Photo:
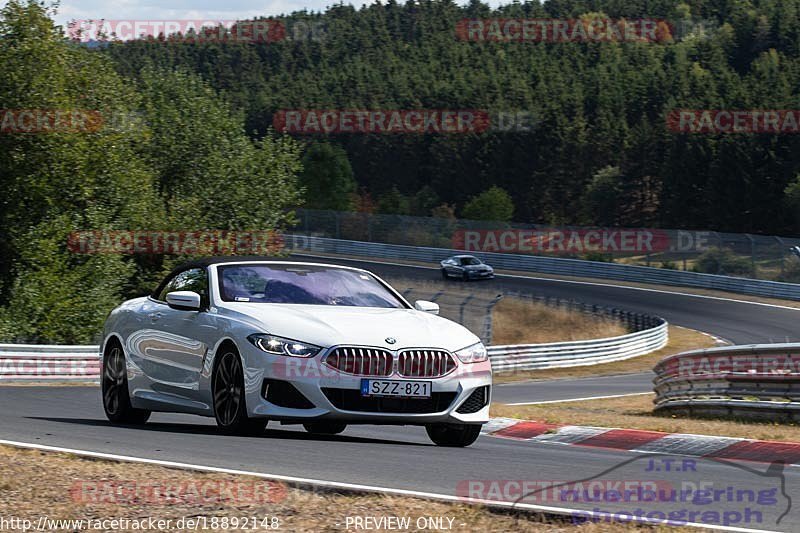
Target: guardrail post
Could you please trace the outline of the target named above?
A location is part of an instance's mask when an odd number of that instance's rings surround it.
[[[778,241],[780,249],[781,269],[781,277],[785,276],[785,271],[786,249],[788,248],[780,237],[776,236],[774,238]]]
[[[755,239],[749,234],[745,234],[746,238],[750,241],[751,259],[751,274],[753,279],[757,279],[756,260],[756,246]]]
[[[474,296],[471,292],[462,302],[460,305],[460,310],[459,323],[464,325],[465,319],[465,308],[473,298],[474,300]]]
[[[493,319],[492,315],[493,309],[499,302],[504,297],[502,294],[498,294],[488,305],[486,309],[486,313],[484,331],[484,344],[489,346],[492,342],[493,332]]]

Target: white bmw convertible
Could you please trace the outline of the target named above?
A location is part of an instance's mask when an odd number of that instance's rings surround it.
[[[413,306],[383,280],[365,270],[333,265],[267,259],[219,258],[187,263],[173,271],[151,295],[127,301],[115,309],[106,321],[102,346],[102,399],[106,414],[113,423],[145,423],[153,411],[176,412],[214,417],[223,433],[262,434],[268,421],[303,425],[310,433],[339,434],[350,424],[422,425],[437,446],[468,446],[478,438],[482,424],[487,423],[491,391],[491,368],[485,347],[476,336],[462,326],[438,316],[439,307],[434,303],[418,300]]]

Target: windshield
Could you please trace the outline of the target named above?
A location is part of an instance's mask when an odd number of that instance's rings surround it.
[[[233,265],[219,267],[220,293],[223,301],[323,305],[388,308],[406,308],[403,303],[373,276],[367,273],[333,267],[283,264],[262,264],[260,265]]]
[[[466,258],[461,258],[461,265],[464,266],[474,265],[478,265],[482,264],[477,258],[471,257],[464,257]]]

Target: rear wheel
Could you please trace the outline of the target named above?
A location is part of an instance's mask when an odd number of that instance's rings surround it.
[[[255,436],[263,433],[268,421],[263,418],[251,418],[247,416],[244,388],[243,368],[238,353],[231,349],[225,349],[217,363],[212,381],[212,387],[215,417],[219,429],[225,434]]]
[[[343,423],[335,422],[313,422],[303,424],[304,428],[310,433],[333,435],[342,433],[346,429],[347,425]]]
[[[466,282],[468,282],[470,278],[468,272],[467,273],[466,271],[462,273],[462,280]]]
[[[481,425],[469,424],[433,424],[425,427],[429,437],[437,446],[452,447],[465,447],[470,445],[476,441],[480,434],[481,429]]]
[[[444,280],[448,280],[449,278],[447,271],[445,269],[441,269],[441,273],[442,277]]]
[[[127,371],[124,353],[119,343],[112,341],[104,358],[101,385],[103,405],[107,418],[112,422],[126,424],[143,424],[149,419],[151,411],[133,408],[130,400],[127,376]]]

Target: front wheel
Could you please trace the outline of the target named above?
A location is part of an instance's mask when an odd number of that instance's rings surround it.
[[[244,388],[243,368],[238,353],[232,350],[226,350],[220,358],[216,366],[212,382],[212,387],[214,406],[214,413],[218,427],[222,433],[232,435],[257,436],[263,434],[268,421],[263,418],[251,418],[247,416]]]
[[[347,424],[336,422],[313,422],[303,424],[303,427],[310,433],[332,435],[339,434],[346,430]]]
[[[143,424],[149,419],[151,412],[146,410],[138,409],[132,407],[129,394],[125,357],[121,345],[114,343],[109,349],[103,363],[103,371],[101,385],[103,405],[106,416],[111,422],[123,424]]]
[[[470,445],[476,441],[480,434],[481,429],[481,425],[471,424],[432,424],[425,427],[429,437],[436,445],[446,447],[465,447]]]

